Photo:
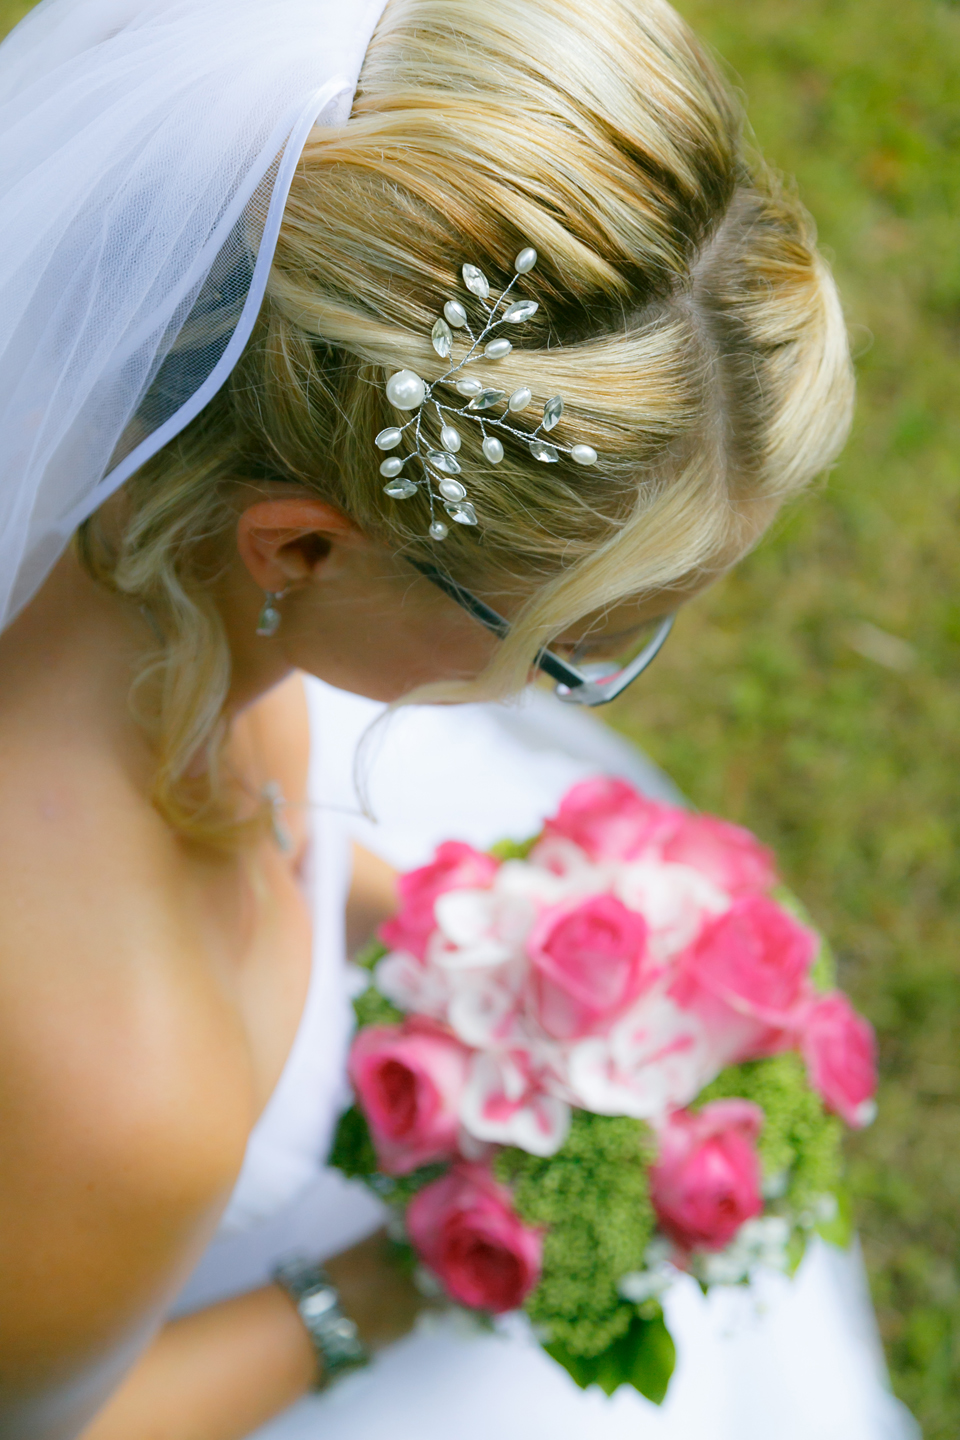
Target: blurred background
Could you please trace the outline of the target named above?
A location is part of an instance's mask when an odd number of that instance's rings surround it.
[[[756,141],[776,167],[795,179],[840,281],[857,358],[860,403],[852,440],[824,486],[787,514],[755,554],[681,617],[661,658],[611,719],[647,749],[696,803],[752,828],[778,851],[786,877],[838,948],[842,983],[879,1031],[882,1081],[877,1122],[848,1143],[849,1180],[894,1387],[920,1421],[927,1440],[957,1440],[960,1419],[960,548],[960,6],[937,0],[678,0],[678,8],[722,55],[744,93]]]
[[[928,1440],[956,1440],[960,1429],[960,672],[960,27],[960,5],[943,0],[681,0],[678,7],[717,51],[745,96],[755,139],[774,166],[795,179],[841,282],[857,358],[860,398],[856,428],[844,456],[820,489],[786,514],[755,554],[683,615],[655,668],[606,718],[651,753],[695,802],[753,829],[779,853],[784,874],[839,950],[842,983],[879,1031],[882,1075],[878,1120],[849,1143],[849,1180],[894,1387],[918,1418]],[[30,8],[20,0],[0,0],[0,34]]]

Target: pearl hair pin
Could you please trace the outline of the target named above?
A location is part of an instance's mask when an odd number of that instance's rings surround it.
[[[519,277],[532,271],[538,259],[536,250],[527,246],[516,256],[514,276],[496,300],[491,298],[489,281],[479,268],[469,263],[462,266],[463,284],[483,309],[483,325],[474,333],[466,307],[458,300],[447,300],[431,331],[431,344],[442,360],[452,359],[456,332],[465,331],[470,343],[464,356],[437,380],[429,384],[413,371],[405,368],[392,375],[385,385],[388,400],[397,410],[414,412],[404,425],[384,428],[374,440],[381,452],[397,449],[412,426],[412,448],[404,457],[390,455],[380,464],[380,473],[387,481],[383,492],[397,501],[423,492],[429,500],[430,511],[429,536],[439,542],[449,534],[447,523],[438,517],[439,505],[456,524],[478,525],[478,517],[461,476],[461,466],[457,458],[463,440],[450,416],[480,424],[483,455],[491,465],[502,462],[505,447],[492,429],[507,433],[525,442],[532,457],[544,463],[555,463],[563,453],[582,466],[596,463],[598,453],[587,444],[561,445],[540,438],[557,426],[565,408],[559,394],[547,400],[535,429],[524,431],[508,422],[532,404],[532,389],[524,384],[510,392],[485,385],[461,371],[478,360],[499,360],[515,348],[507,335],[493,335],[499,327],[519,325],[538,312],[538,302],[527,299],[506,302]],[[422,434],[424,413],[432,406],[440,425],[440,449],[435,449]],[[437,399],[437,387],[452,385],[465,402],[457,408]],[[506,402],[499,414],[491,413]]]

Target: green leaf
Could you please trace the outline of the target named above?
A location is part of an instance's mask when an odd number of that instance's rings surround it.
[[[372,1025],[386,1025],[400,1023],[404,1018],[403,1013],[377,989],[372,983],[352,1001],[358,1028],[362,1028]]]
[[[819,1222],[815,1227],[818,1234],[825,1240],[838,1248],[845,1249],[849,1247],[852,1241],[854,1229],[852,1207],[849,1193],[840,1186],[835,1193],[837,1204],[837,1213],[831,1220]]]
[[[835,988],[837,977],[837,964],[834,952],[828,940],[820,933],[820,947],[811,967],[810,978],[815,989],[821,993],[827,993]]]
[[[365,1117],[356,1106],[352,1106],[341,1115],[335,1133],[328,1161],[331,1166],[338,1169],[349,1178],[366,1177],[377,1172],[377,1160]]]
[[[630,1385],[658,1406],[665,1398],[676,1360],[675,1346],[659,1307],[650,1318],[636,1314],[627,1331],[599,1355],[590,1357],[574,1354],[562,1344],[555,1343],[544,1345],[546,1352],[567,1370],[576,1383],[583,1389],[595,1383],[610,1397],[622,1384]]]
[[[372,971],[380,960],[389,952],[388,947],[378,939],[372,937],[359,951],[353,959],[354,964],[365,970]]]
[[[811,968],[811,981],[818,992],[828,992],[836,986],[837,967],[835,956],[829,942],[815,924],[807,908],[792,891],[782,884],[774,888],[773,897],[791,915],[815,934],[819,941],[819,947]]]
[[[795,1228],[791,1231],[786,1250],[787,1268],[786,1273],[791,1276],[795,1275],[806,1253],[807,1235],[800,1228]]]
[[[370,1135],[368,1124],[361,1110],[356,1105],[345,1111],[338,1122],[328,1160],[330,1166],[340,1170],[348,1179],[360,1179],[382,1200],[402,1210],[418,1191],[444,1174],[448,1166],[441,1163],[422,1166],[410,1174],[396,1177],[379,1173],[376,1153]]]
[[[517,859],[525,859],[540,838],[538,834],[524,841],[517,841],[506,839],[497,842],[489,848],[488,853],[494,858],[502,862]]]

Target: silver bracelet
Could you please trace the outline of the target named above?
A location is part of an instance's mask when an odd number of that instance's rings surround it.
[[[347,1375],[369,1364],[372,1357],[360,1338],[356,1324],[343,1311],[338,1291],[321,1265],[301,1257],[293,1257],[276,1267],[272,1278],[292,1299],[309,1336],[317,1359],[317,1380],[312,1388],[316,1391],[323,1391]]]

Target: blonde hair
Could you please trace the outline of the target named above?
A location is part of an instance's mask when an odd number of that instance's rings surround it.
[[[438,560],[421,497],[399,503],[384,497],[372,438],[396,419],[383,390],[391,372],[406,366],[433,380],[443,369],[427,338],[445,299],[462,294],[459,267],[469,259],[502,287],[519,249],[532,244],[541,255],[529,289],[541,303],[514,352],[484,375],[505,390],[529,384],[537,405],[559,391],[566,401],[558,439],[590,443],[601,457],[593,468],[537,464],[518,442],[496,467],[483,461],[475,426],[464,426],[462,460],[482,524],[478,531],[454,525],[442,548],[443,565],[472,588],[513,586],[526,598],[517,625],[483,680],[488,693],[519,685],[535,647],[587,615],[624,598],[684,587],[723,571],[752,544],[780,505],[832,461],[847,435],[853,382],[841,306],[807,214],[743,145],[741,109],[713,61],[664,0],[390,0],[366,56],[351,119],[340,129],[314,131],[297,171],[258,328],[230,380],[198,419],[127,484],[129,519],[113,550],[85,535],[82,552],[99,578],[151,608],[167,638],[150,671],[159,761],[154,801],[173,824],[208,839],[222,837],[228,824],[217,763],[230,664],[222,623],[210,595],[211,557],[230,553],[238,482],[297,481],[350,515],[369,536],[414,558]],[[201,792],[184,777],[204,746],[212,766]]]

